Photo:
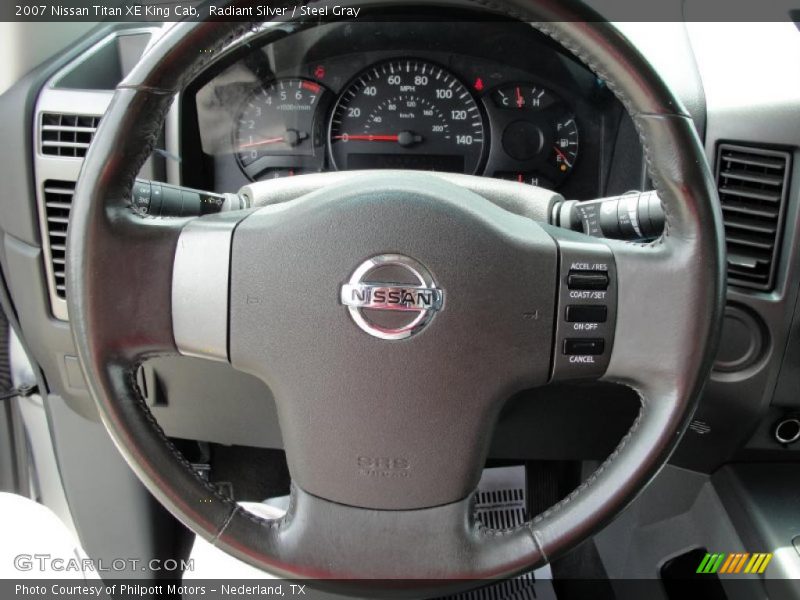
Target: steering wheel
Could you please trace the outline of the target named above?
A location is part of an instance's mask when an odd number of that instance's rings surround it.
[[[687,426],[713,359],[723,303],[724,278],[721,222],[714,185],[691,119],[651,66],[617,30],[581,4],[559,0],[467,0],[467,4],[525,21],[572,52],[610,86],[634,121],[667,219],[663,236],[649,244],[596,239],[551,227],[509,209],[509,196],[543,216],[552,193],[507,182],[409,172],[346,173],[280,182],[291,198],[261,207],[190,219],[143,217],[131,208],[130,193],[137,171],[151,152],[173,97],[214,55],[197,49],[221,49],[246,33],[245,25],[214,22],[180,23],[164,35],[119,87],[85,160],[72,209],[68,252],[69,310],[80,361],[103,422],[128,463],[156,498],[187,526],[223,550],[263,570],[288,578],[474,580],[509,576],[540,565],[570,550],[614,518],[664,465]],[[631,386],[642,400],[639,417],[608,459],[574,493],[523,525],[509,530],[491,530],[472,518],[472,500],[500,406],[516,391],[574,378],[609,380]],[[267,382],[274,394],[292,480],[291,506],[281,520],[261,519],[216,492],[168,441],[149,411],[136,385],[136,368],[149,357],[178,353],[224,361]],[[587,335],[564,316],[568,305],[604,305],[607,319]],[[278,183],[251,186],[256,196]]]

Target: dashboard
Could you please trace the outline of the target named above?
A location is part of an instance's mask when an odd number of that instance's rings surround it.
[[[624,112],[604,82],[525,24],[505,21],[402,22],[377,21],[325,23],[259,46],[251,44],[214,66],[187,89],[182,101],[183,179],[189,185],[221,192],[234,190],[251,181],[316,172],[383,168],[446,171],[507,179],[554,189],[573,199],[594,198],[606,191],[614,145]]]

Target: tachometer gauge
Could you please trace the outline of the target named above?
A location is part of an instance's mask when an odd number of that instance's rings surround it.
[[[343,92],[333,112],[329,132],[331,161],[338,170],[386,168],[430,170],[475,174],[481,166],[486,140],[482,113],[470,92],[455,76],[438,66],[425,61],[408,59],[386,62],[369,68],[358,76]]]
[[[321,170],[324,153],[324,131],[320,109],[328,92],[319,84],[309,80],[295,78],[278,80],[252,93],[245,102],[238,117],[233,137],[234,149],[241,168],[250,179],[262,178],[266,174],[273,176],[283,170],[295,172]]]

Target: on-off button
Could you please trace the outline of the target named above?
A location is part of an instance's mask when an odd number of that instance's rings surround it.
[[[565,318],[567,322],[580,323],[594,322],[595,323],[605,323],[607,319],[607,306],[603,305],[571,305],[566,308]]]

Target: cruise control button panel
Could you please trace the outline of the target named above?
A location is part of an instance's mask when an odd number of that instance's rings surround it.
[[[617,291],[616,271],[612,253],[609,247],[602,242],[576,240],[564,237],[555,237],[559,247],[559,287],[554,359],[552,376],[553,380],[570,380],[602,377],[609,363],[615,328],[617,304]]]

